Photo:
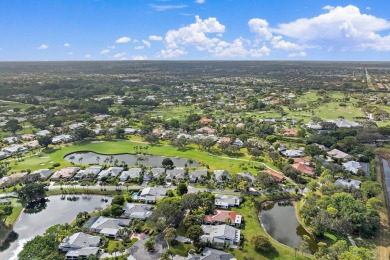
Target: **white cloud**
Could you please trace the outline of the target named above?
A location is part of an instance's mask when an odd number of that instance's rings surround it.
[[[249,46],[245,46],[245,40],[241,39],[236,39],[231,43],[229,43],[225,41],[221,41],[217,44],[216,48],[212,51],[215,56],[224,57],[237,57],[241,58],[250,57],[260,57],[267,56],[270,54],[270,50],[267,46],[263,46],[260,48],[249,48]]]
[[[70,47],[70,44],[68,43],[64,43],[63,46],[66,47]]]
[[[269,25],[267,21],[263,19],[255,18],[250,20],[249,20],[248,24],[251,32],[255,33],[260,40],[262,41],[269,40],[272,38],[272,34],[270,30],[269,29]]]
[[[142,43],[149,48],[151,47],[151,43],[150,42],[146,40],[142,40]]]
[[[195,3],[202,4],[206,2],[206,0],[195,0]]]
[[[188,6],[186,5],[161,5],[149,4],[150,7],[157,11],[165,11],[175,9],[180,9],[185,8]]]
[[[225,26],[220,23],[216,18],[210,18],[203,20],[198,17],[200,16],[195,16],[196,20],[195,22],[187,26],[182,27],[177,30],[169,30],[166,34],[165,39],[165,43],[168,49],[175,49],[180,47],[178,46],[194,46],[200,50],[208,49],[214,46],[220,40],[217,38],[208,38],[206,34],[217,33],[221,33],[225,32]]]
[[[45,44],[41,44],[38,48],[38,49],[43,50],[44,50],[49,48],[49,46]]]
[[[335,9],[335,7],[330,5],[327,5],[322,8],[324,10],[330,10],[328,11]]]
[[[100,50],[100,54],[104,54],[102,55],[107,54],[111,51],[109,49],[105,49],[101,51]]]
[[[368,6],[364,9],[369,10],[371,10],[371,8],[372,7]]]
[[[277,28],[273,29],[272,31],[297,40],[301,43],[321,47],[325,49],[354,50],[364,50],[368,48],[379,50],[385,50],[390,49],[390,43],[387,38],[388,36],[382,36],[378,33],[390,29],[390,22],[384,19],[361,13],[358,7],[351,5],[343,7],[337,6],[332,9],[326,8],[327,12],[318,16],[310,18],[302,18],[289,23],[280,24]]]
[[[147,60],[148,59],[147,56],[135,55],[136,56],[132,56],[132,60]]]
[[[113,58],[119,59],[123,58],[126,54],[126,52],[120,52],[122,53],[118,53],[112,56],[115,57]]]
[[[121,43],[121,44],[130,42],[131,40],[131,38],[129,37],[123,36],[125,37],[122,37],[116,40],[116,43]]]
[[[288,57],[306,57],[307,55],[305,51],[300,51],[302,52],[297,52],[289,54]]]
[[[187,55],[187,51],[180,49],[168,49],[166,50],[161,50],[160,55],[161,57],[166,58],[172,58],[185,55],[186,53]]]
[[[275,36],[273,37],[272,37],[271,41],[273,48],[277,49],[288,50],[286,51],[297,50],[302,50],[305,48],[302,46],[298,45],[298,44],[283,40],[282,38],[284,37],[280,36]]]
[[[84,57],[87,59],[91,58],[92,56],[90,54],[86,54]]]
[[[145,46],[142,45],[134,47],[135,50],[140,50],[145,48]]]
[[[156,41],[162,41],[163,38],[160,36],[155,35],[151,35],[147,38],[149,38],[149,40]]]

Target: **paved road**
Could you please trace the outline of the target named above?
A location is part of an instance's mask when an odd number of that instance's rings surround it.
[[[149,238],[142,239],[137,241],[132,247],[126,250],[126,254],[131,254],[135,259],[139,260],[148,259],[152,260],[156,260],[160,259],[163,252],[167,249],[167,245],[165,241],[163,240],[161,236],[156,236],[155,239],[155,243],[154,250],[151,252],[145,250],[145,244],[146,242]]]

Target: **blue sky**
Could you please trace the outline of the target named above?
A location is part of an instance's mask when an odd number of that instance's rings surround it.
[[[352,1],[290,0],[79,0],[0,0],[0,61],[87,60],[135,60],[146,59],[150,60],[179,59],[214,60],[218,59],[261,60],[390,60],[390,1],[383,0],[377,1],[368,0]]]

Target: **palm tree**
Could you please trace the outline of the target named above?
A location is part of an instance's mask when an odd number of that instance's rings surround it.
[[[112,164],[114,160],[114,156],[112,155],[111,155],[109,160],[110,160],[111,165]]]
[[[114,161],[114,165],[117,166],[117,165],[119,161],[120,160],[116,159]]]
[[[142,154],[143,148],[141,145],[139,148],[141,154]]]
[[[82,164],[83,158],[84,157],[80,157],[79,160],[80,166]]]
[[[68,158],[70,159],[72,164],[74,164],[74,161],[73,160],[75,159],[75,155],[74,157],[73,155]]]
[[[106,164],[110,161],[109,157],[106,157],[104,161],[105,165]]]
[[[135,146],[134,149],[135,149],[135,153],[138,154],[138,146]]]
[[[145,152],[146,154],[149,147],[147,146],[144,147]]]
[[[100,161],[100,156],[97,156],[96,159],[98,165]]]

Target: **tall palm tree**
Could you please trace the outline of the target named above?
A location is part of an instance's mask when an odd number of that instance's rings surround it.
[[[79,160],[80,166],[82,164],[83,158],[84,157],[80,157]]]
[[[100,160],[100,156],[98,155],[96,158],[97,164],[99,164]]]

